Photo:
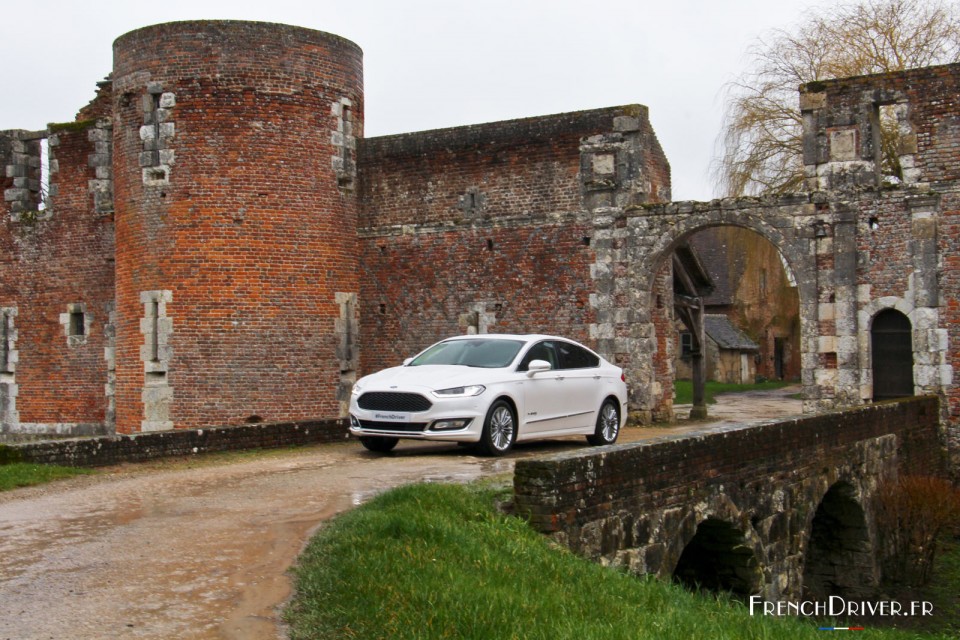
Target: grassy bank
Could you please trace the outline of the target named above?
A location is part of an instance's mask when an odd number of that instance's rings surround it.
[[[0,492],[20,487],[35,485],[84,474],[94,473],[93,470],[51,465],[43,465],[24,463],[13,463],[0,466]]]
[[[651,579],[640,579],[586,561],[552,545],[517,518],[500,515],[493,507],[495,491],[478,487],[434,484],[410,486],[391,491],[327,524],[306,549],[295,572],[297,594],[286,612],[292,639],[431,639],[435,638],[506,639],[712,639],[787,639],[824,638],[812,620],[750,616],[745,607],[722,598],[699,597],[671,584]],[[916,633],[869,629],[858,638],[947,638]]]
[[[707,404],[716,404],[715,396],[724,393],[741,393],[751,391],[757,391],[778,389],[789,385],[789,382],[781,381],[769,381],[753,384],[737,384],[708,381],[705,385],[705,393]],[[693,400],[692,380],[678,380],[674,382],[675,404],[691,404]]]

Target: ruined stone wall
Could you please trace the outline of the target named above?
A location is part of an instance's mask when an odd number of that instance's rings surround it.
[[[815,511],[829,488],[840,482],[851,485],[866,516],[870,543],[876,539],[870,501],[880,479],[899,473],[935,475],[944,471],[944,459],[938,434],[939,410],[934,396],[758,426],[734,427],[718,432],[686,434],[655,442],[618,445],[589,453],[578,452],[516,462],[514,485],[517,509],[535,528],[589,558],[626,567],[632,571],[669,577],[700,523],[710,518],[726,522],[743,535],[744,546],[756,556],[765,577],[762,592],[768,600],[800,597],[805,553]]]
[[[117,429],[124,432],[191,426],[338,416],[343,379],[356,369],[355,358],[342,344],[356,320],[346,308],[359,292],[356,200],[356,141],[363,133],[362,53],[356,45],[335,35],[294,27],[261,23],[202,21],[156,25],[126,34],[116,41],[113,89],[117,255]]]
[[[0,238],[4,258],[0,267],[2,323],[4,354],[0,359],[0,381],[8,393],[14,391],[15,417],[8,396],[3,428],[10,431],[85,434],[112,431],[111,380],[112,315],[114,295],[114,234],[111,201],[97,196],[99,154],[106,153],[106,173],[109,167],[109,121],[89,120],[50,126],[48,131],[38,132],[24,154],[12,153],[2,160],[9,174],[30,176],[27,197],[18,197],[16,186],[4,207]],[[42,201],[39,186],[40,140],[49,144],[49,190]],[[21,167],[38,170],[25,172]]]
[[[946,65],[892,73],[811,83],[801,88],[800,103],[804,121],[803,149],[808,190],[856,186],[876,186],[882,182],[874,162],[878,158],[879,112],[881,108],[889,110],[889,116],[900,133],[898,154],[904,182],[912,184],[960,180],[960,155],[956,151],[960,142],[960,108],[957,95],[960,84],[960,65]]]

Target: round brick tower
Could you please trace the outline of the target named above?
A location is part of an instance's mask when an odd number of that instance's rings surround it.
[[[116,246],[116,425],[119,432],[336,417],[356,366],[356,294],[359,290],[356,230],[355,141],[363,135],[362,51],[354,43],[327,33],[277,24],[225,21],[194,21],[155,25],[128,33],[114,42],[113,109]]]

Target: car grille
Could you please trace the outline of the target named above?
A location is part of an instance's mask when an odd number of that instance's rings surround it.
[[[357,420],[362,428],[371,430],[397,432],[422,432],[428,423],[406,423],[386,422],[366,420]]]
[[[358,400],[358,406],[363,409],[370,410],[413,412],[427,411],[433,405],[428,399],[419,394],[395,392],[369,392],[361,395]]]

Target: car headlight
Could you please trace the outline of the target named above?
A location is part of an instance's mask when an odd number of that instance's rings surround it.
[[[357,396],[361,394],[362,389],[360,385],[356,384],[354,384],[351,391],[351,395],[353,396]]]
[[[434,396],[442,398],[467,397],[477,396],[486,390],[483,385],[470,385],[468,386],[461,386],[439,390],[435,390],[431,392]]]

